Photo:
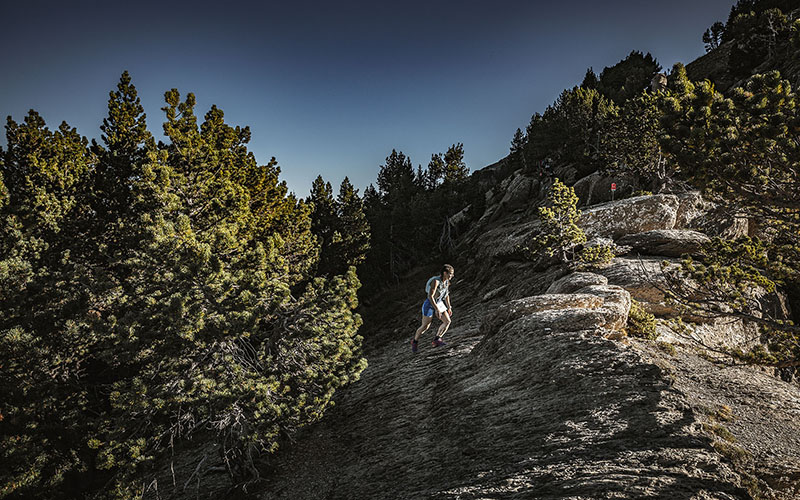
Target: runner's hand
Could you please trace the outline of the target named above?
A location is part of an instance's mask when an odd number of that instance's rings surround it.
[[[451,308],[449,308],[448,310],[448,314],[451,318],[453,315],[453,313]]]

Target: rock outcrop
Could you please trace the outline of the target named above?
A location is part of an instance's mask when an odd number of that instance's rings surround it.
[[[630,258],[626,257],[618,257],[613,260],[610,265],[597,271],[600,274],[608,279],[608,283],[620,286],[629,292],[632,298],[642,303],[647,311],[658,316],[673,316],[676,312],[673,306],[668,305],[665,301],[664,291],[667,285],[662,272],[661,262],[668,259],[653,257]]]
[[[755,346],[759,338],[759,330],[757,326],[752,324],[745,324],[741,319],[718,318],[704,321],[696,321],[685,324],[685,330],[679,331],[674,330],[664,323],[659,323],[657,327],[658,339],[673,344],[682,344],[688,347],[703,347],[707,349],[710,357],[718,358],[727,347],[734,346],[740,346],[747,348]]]
[[[545,198],[542,192],[542,179],[526,175],[522,170],[518,170],[504,180],[498,185],[488,191],[485,196],[486,209],[480,220],[480,224],[486,224],[510,213],[529,208],[533,200]]]
[[[616,287],[605,286],[590,294],[535,297],[504,306],[480,328],[477,323],[485,308],[465,304],[444,348],[425,348],[415,357],[408,350],[407,331],[394,340],[388,338],[370,356],[370,365],[359,382],[344,392],[329,415],[273,463],[274,473],[262,498],[332,499],[359,498],[381,499],[398,498],[590,498],[663,496],[683,499],[704,491],[708,498],[742,498],[745,494],[732,467],[716,453],[682,397],[670,389],[670,375],[626,345],[597,336],[609,322],[599,311],[605,302],[599,295],[623,296]]]
[[[685,254],[696,255],[700,250],[703,244],[710,242],[710,238],[704,234],[690,230],[668,229],[660,229],[625,235],[617,240],[616,244],[630,247],[632,252],[647,255],[656,255],[672,257],[680,257]]]
[[[583,210],[579,224],[584,230],[588,238],[599,236],[604,236],[616,239],[624,235],[659,229],[673,229],[676,222],[679,203],[676,195],[653,195],[651,196],[642,196],[600,204]]]
[[[735,239],[749,234],[749,222],[747,218],[737,217],[717,208],[713,208],[692,220],[688,227],[702,232],[712,237],[721,237],[727,239]]]
[[[551,331],[562,331],[566,329],[594,329],[621,330],[625,325],[630,307],[630,294],[620,287],[605,285],[590,285],[573,294],[547,294],[519,299],[508,303],[486,319],[481,328],[481,333],[488,339],[509,323],[526,316],[528,321],[536,323],[541,329]]]
[[[589,272],[574,272],[555,281],[551,284],[546,293],[551,294],[559,294],[570,293],[587,286],[596,285],[604,285],[608,284],[608,279],[601,275]]]

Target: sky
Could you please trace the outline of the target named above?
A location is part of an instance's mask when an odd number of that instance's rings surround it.
[[[227,124],[251,127],[250,149],[262,165],[275,156],[291,192],[307,197],[312,181],[320,174],[337,189],[345,175],[361,190],[375,181],[381,164],[394,148],[424,168],[434,153],[444,152],[451,144],[464,143],[466,164],[475,171],[506,156],[514,130],[525,127],[534,112],[542,112],[564,89],[579,84],[589,66],[598,72],[626,57],[633,50],[651,53],[666,70],[676,62],[688,63],[704,53],[701,35],[716,20],[725,20],[734,0],[647,2],[629,0],[552,2],[495,0],[372,2],[362,1],[231,1],[155,2],[0,0],[0,46],[4,47],[0,75],[0,114],[20,122],[31,108],[37,110],[53,130],[64,120],[88,138],[99,138],[110,90],[114,90],[122,72],[129,70],[147,114],[148,127],[157,138],[162,138],[164,93],[172,88],[197,95],[196,115],[203,116],[214,103],[224,111]]]

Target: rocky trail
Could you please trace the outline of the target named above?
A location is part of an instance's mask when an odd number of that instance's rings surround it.
[[[632,295],[657,310],[665,311],[651,290],[625,283],[624,273],[564,275],[564,270],[536,270],[525,264],[499,263],[490,259],[531,226],[524,222],[505,227],[502,245],[486,230],[469,241],[472,264],[461,268],[451,291],[455,314],[443,348],[431,347],[432,329],[423,338],[419,354],[411,354],[409,340],[419,320],[420,289],[433,269],[421,269],[369,307],[363,332],[369,365],[358,382],[341,391],[323,421],[306,429],[272,461],[262,498],[351,499],[661,498],[678,499],[800,498],[800,391],[797,386],[754,368],[719,366],[689,342],[658,343],[626,337],[623,331]],[[635,220],[636,228],[614,227],[614,238],[655,230],[675,230],[680,202],[653,198],[654,228]],[[622,220],[618,214],[595,213],[594,220]],[[613,202],[608,210],[623,210],[626,203]],[[491,273],[481,267],[492,261]]]

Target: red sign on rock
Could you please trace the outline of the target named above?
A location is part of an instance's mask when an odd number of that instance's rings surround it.
[[[612,183],[611,186],[611,190],[614,191],[617,189],[617,185],[616,183]]]

